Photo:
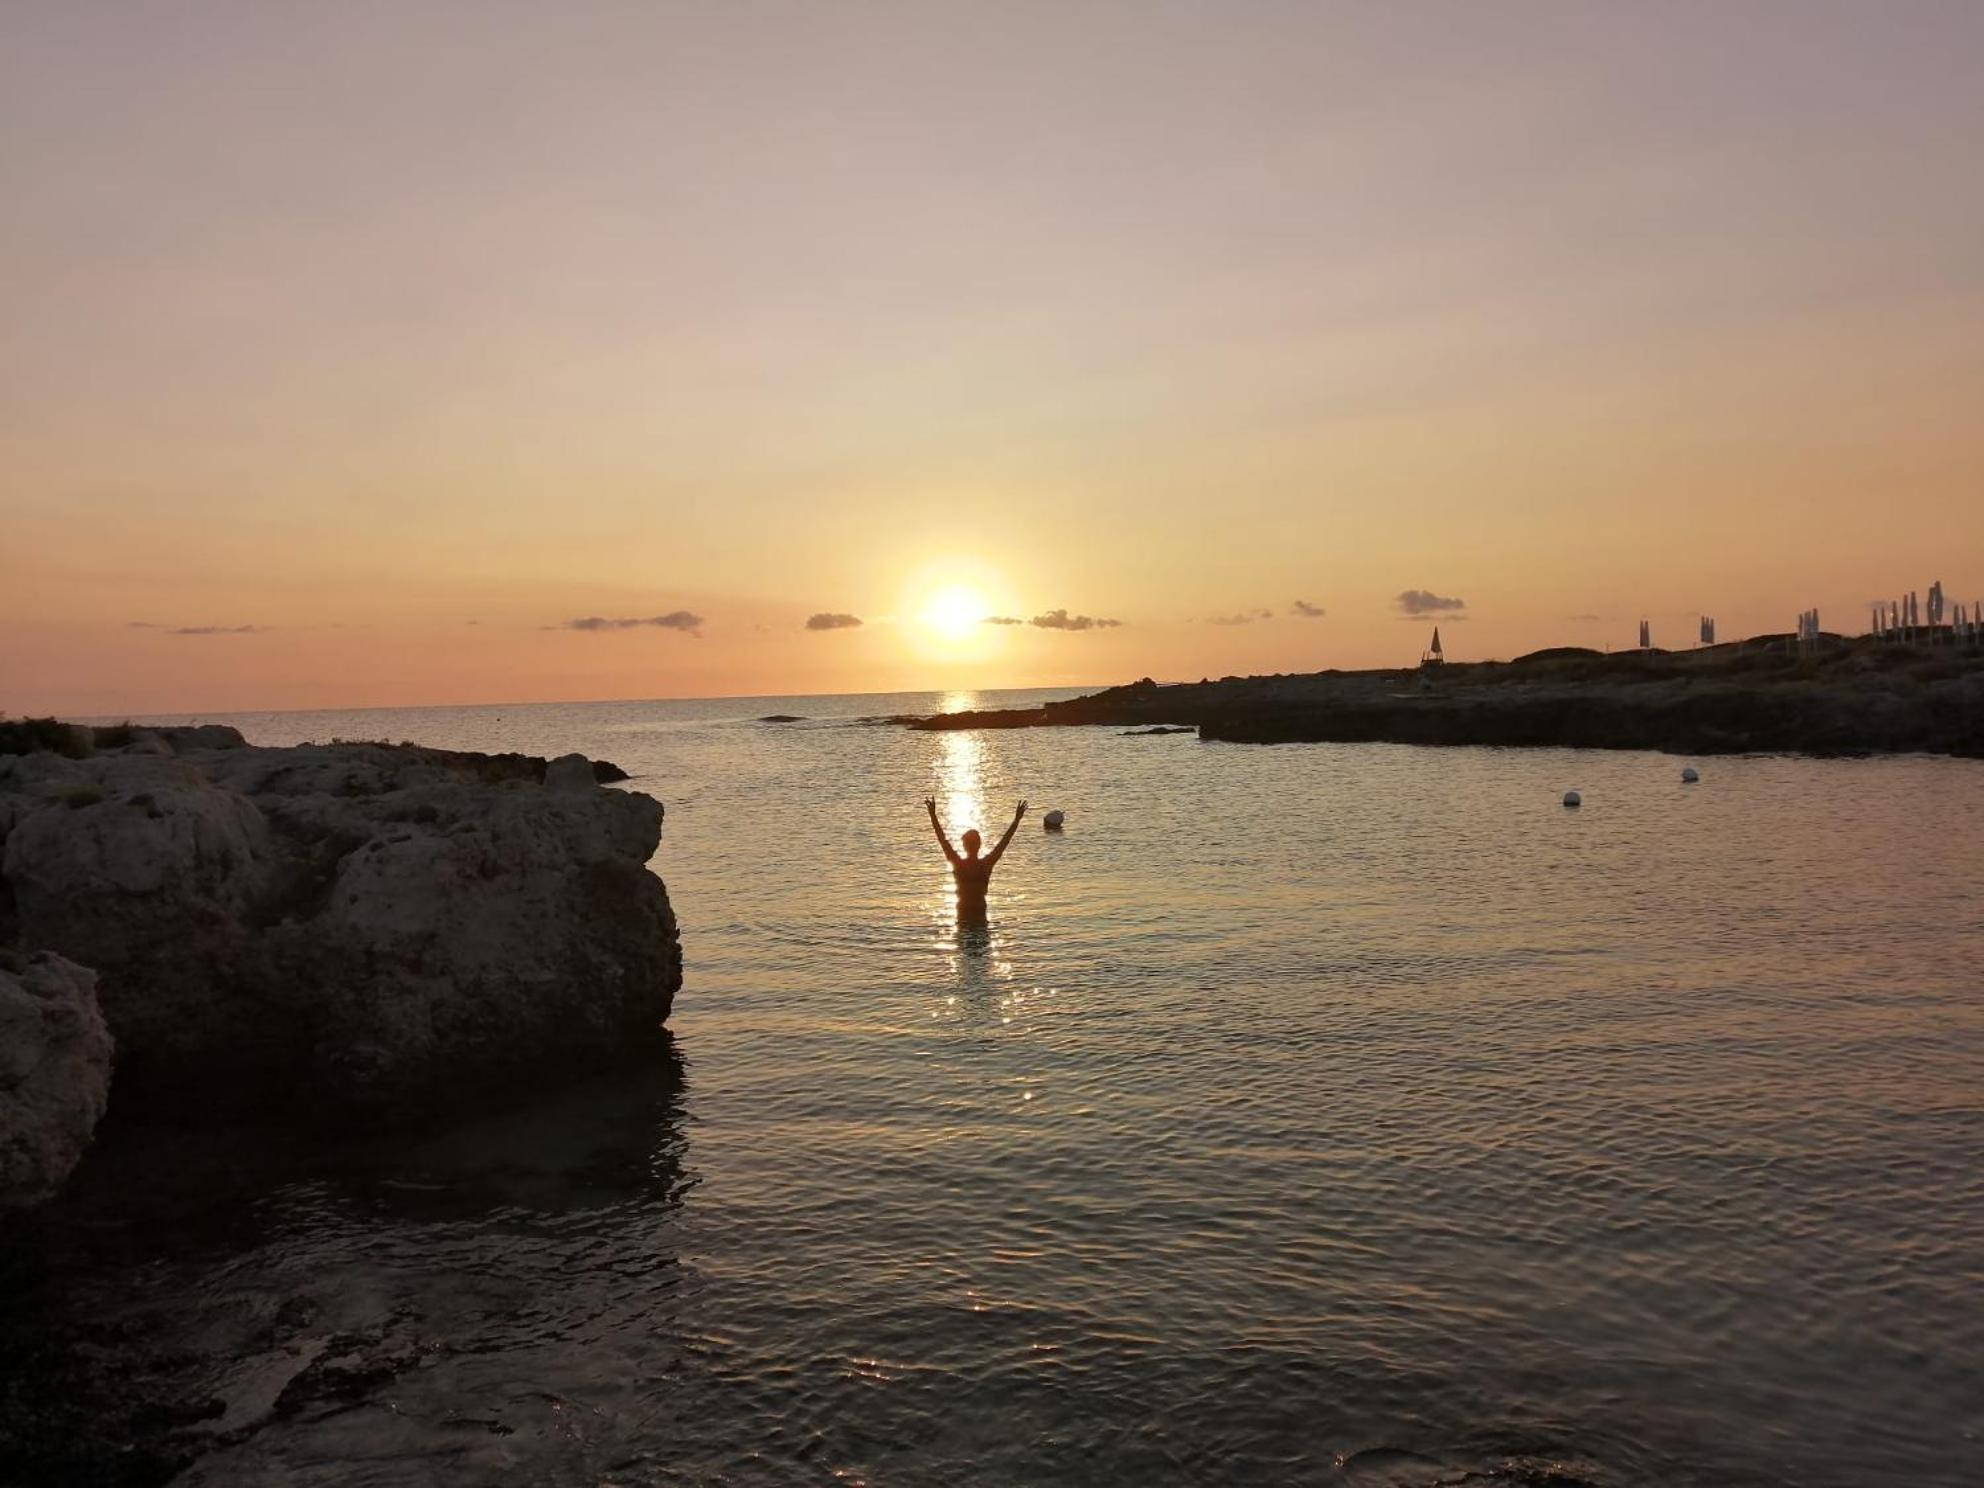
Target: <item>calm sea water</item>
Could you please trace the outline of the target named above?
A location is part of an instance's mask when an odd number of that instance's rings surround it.
[[[957,695],[480,708],[234,717],[256,743],[367,736],[615,759],[669,812],[657,862],[681,919],[688,971],[672,1023],[680,1062],[450,1132],[333,1155],[296,1178],[231,1179],[226,1213],[159,1223],[131,1255],[76,1278],[75,1306],[103,1311],[146,1297],[148,1327],[209,1338],[282,1298],[299,1322],[283,1348],[245,1356],[216,1386],[249,1423],[303,1348],[398,1350],[396,1365],[289,1408],[191,1472],[190,1483],[886,1485],[1440,1484],[1498,1480],[1634,1484],[1975,1485],[1984,1471],[1984,764],[1943,760],[1708,759],[1691,787],[1672,756],[1328,745],[1257,748],[1086,729],[924,735],[854,719],[994,700]],[[950,823],[995,832],[1017,797],[1069,812],[1064,836],[1027,821],[994,881],[990,935],[961,942],[919,801],[934,793]]]

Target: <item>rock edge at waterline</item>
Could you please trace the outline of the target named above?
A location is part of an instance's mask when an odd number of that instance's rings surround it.
[[[646,866],[658,845],[664,808],[649,796],[597,784],[620,773],[574,754],[552,762],[369,743],[253,748],[230,728],[96,730],[67,728],[57,744],[0,756],[0,948],[46,982],[49,952],[95,974],[85,1022],[98,1011],[117,1049],[112,1109],[152,1120],[268,1112],[334,1119],[399,1119],[623,1058],[656,1038],[682,979],[678,931],[664,885]]]

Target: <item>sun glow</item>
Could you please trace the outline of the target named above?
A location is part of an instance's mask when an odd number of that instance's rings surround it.
[[[929,558],[905,576],[897,615],[905,649],[918,660],[945,668],[930,680],[950,688],[980,679],[957,670],[991,662],[1004,655],[1013,636],[1009,628],[988,622],[991,617],[1019,613],[1015,596],[996,565],[975,555],[953,553],[941,558]]]
[[[950,641],[961,641],[977,633],[988,615],[986,604],[977,591],[962,585],[951,585],[937,591],[928,598],[917,617],[920,624],[943,639]]]

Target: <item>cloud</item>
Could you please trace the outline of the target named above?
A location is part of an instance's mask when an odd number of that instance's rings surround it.
[[[612,618],[593,616],[576,618],[546,629],[564,629],[590,632],[648,627],[679,631],[698,637],[705,618],[684,609],[665,614],[647,617],[618,617]]]
[[[1594,623],[1600,621],[1601,617],[1597,614],[1587,613],[1569,615],[1568,620],[1574,623]]]
[[[812,631],[825,631],[860,627],[863,623],[859,617],[846,613],[822,612],[811,615],[805,622],[805,629]]]
[[[1457,612],[1465,608],[1466,601],[1460,598],[1442,596],[1424,589],[1409,589],[1400,593],[1393,603],[1408,616]]]
[[[1014,616],[989,616],[985,618],[984,623],[1002,626],[1017,626],[1026,623],[1022,618]]]
[[[1092,629],[1118,627],[1123,623],[1119,620],[1081,615],[1070,615],[1066,609],[1060,608],[1034,616],[1028,623],[1037,628],[1071,631],[1086,631]]]
[[[1251,610],[1227,615],[1208,617],[1206,623],[1222,626],[1236,626],[1252,624],[1259,620],[1273,619],[1273,611],[1266,609]]]
[[[1325,617],[1326,609],[1298,598],[1292,602],[1289,613],[1294,616],[1307,619],[1315,619]]]
[[[157,629],[162,628],[153,622],[135,621],[126,621],[126,628],[141,629]]]
[[[245,634],[259,633],[264,627],[249,624],[236,626],[226,626],[208,625],[173,627],[168,630],[169,634],[181,636],[203,636]]]

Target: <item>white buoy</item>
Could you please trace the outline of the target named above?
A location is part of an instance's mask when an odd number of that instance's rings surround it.
[[[1061,830],[1064,824],[1065,814],[1061,809],[1053,809],[1044,814],[1043,825],[1046,830],[1055,831]]]
[[[1697,783],[1700,778],[1698,770],[1694,767],[1690,766],[1682,768],[1681,779],[1683,783]]]
[[[1565,792],[1562,803],[1566,807],[1579,807],[1581,803],[1581,794],[1575,790]]]

